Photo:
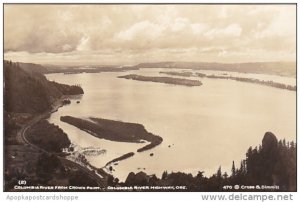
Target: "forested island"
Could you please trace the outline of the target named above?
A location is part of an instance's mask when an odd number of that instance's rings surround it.
[[[252,83],[268,86],[277,88],[281,89],[292,90],[290,91],[295,91],[297,90],[296,86],[288,85],[271,81],[267,81],[251,78],[247,78],[230,76],[222,75],[223,76],[213,75],[209,75],[202,73],[197,72],[195,73],[186,71],[180,72],[172,71],[168,71],[164,72],[162,71],[159,73],[168,75],[179,76],[188,77],[195,76],[203,78],[220,79],[234,80],[236,81]]]
[[[137,150],[137,152],[141,152],[152,148],[160,144],[164,140],[159,136],[155,135],[149,132],[145,129],[143,125],[135,123],[130,123],[112,120],[91,117],[90,119],[91,121],[70,116],[63,116],[59,119],[62,121],[70,124],[79,128],[80,129],[85,131],[96,137],[101,138],[112,141],[124,142],[141,143],[145,141],[150,142],[149,144]]]
[[[167,77],[160,77],[144,76],[133,74],[128,74],[130,75],[120,76],[117,78],[122,78],[134,80],[150,82],[154,82],[170,84],[188,86],[200,86],[202,85],[201,81],[195,80],[183,79],[179,78]]]

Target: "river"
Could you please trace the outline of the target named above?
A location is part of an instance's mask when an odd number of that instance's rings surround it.
[[[97,167],[102,167],[109,161],[126,153],[137,150],[142,144],[115,142],[99,139],[66,123],[59,121],[60,116],[68,115],[82,118],[95,117],[143,124],[149,132],[161,136],[164,140],[162,144],[150,150],[140,153],[136,153],[133,157],[120,162],[113,166],[114,170],[112,174],[123,182],[131,171],[136,172],[143,171],[149,174],[155,174],[160,178],[163,171],[181,171],[195,174],[199,171],[204,171],[208,176],[216,172],[220,165],[223,171],[230,172],[232,161],[239,165],[241,159],[245,159],[245,154],[249,146],[259,146],[265,132],[271,131],[280,139],[284,138],[288,141],[296,140],[296,92],[261,85],[230,80],[202,78],[193,78],[201,80],[203,86],[191,87],[158,83],[137,81],[118,78],[116,76],[125,75],[130,73],[153,76],[159,75],[158,71],[168,71],[165,69],[143,69],[125,72],[86,73],[78,74],[46,74],[47,79],[66,84],[80,84],[86,93],[80,98],[72,100],[71,104],[63,107],[51,115],[49,122],[56,124],[66,132],[71,142],[82,147],[94,146],[106,150],[105,154],[97,156],[86,156],[90,163]],[[289,84],[296,84],[296,78],[277,77],[280,81]],[[265,78],[277,80],[273,76],[252,74],[250,78]],[[75,102],[80,99],[80,104]]]

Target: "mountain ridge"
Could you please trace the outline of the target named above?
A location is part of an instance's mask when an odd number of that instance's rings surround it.
[[[68,67],[67,66],[53,65],[44,65],[32,63],[25,63],[19,62],[21,68],[29,73],[39,73],[43,74],[52,73],[82,73],[80,72],[98,73],[104,71],[118,71],[137,70],[141,68],[167,68],[182,69],[205,70],[228,71],[247,73],[269,74],[274,75],[293,77],[296,77],[296,61],[287,61],[265,62],[255,62],[233,63],[206,62],[189,62],[167,61],[162,62],[148,62],[140,63],[133,65],[119,67],[111,65],[110,66],[96,65],[92,65],[85,68],[78,66],[73,65]],[[7,59],[3,61],[8,62]]]

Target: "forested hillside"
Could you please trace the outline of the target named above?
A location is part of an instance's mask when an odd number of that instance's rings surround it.
[[[48,81],[45,76],[40,73],[35,69],[38,67],[32,68],[26,67],[26,71],[22,68],[22,64],[4,61],[4,109],[6,112],[29,113],[40,113],[50,109],[52,103],[63,95],[78,94],[83,94],[82,88],[78,86],[70,86],[53,82]]]

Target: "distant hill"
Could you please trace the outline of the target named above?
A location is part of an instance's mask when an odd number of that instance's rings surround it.
[[[24,63],[18,62],[18,63],[20,67],[21,68],[25,71],[30,74],[39,73],[45,74],[43,73],[48,73],[48,68],[46,68],[46,67],[39,64],[29,63]]]
[[[265,62],[243,63],[219,63],[197,62],[158,62],[156,63],[142,63],[135,66],[135,67],[140,68],[184,68],[188,69],[207,70],[215,70],[232,71],[236,72],[255,73],[259,73],[279,75],[283,76],[296,77],[296,62]]]
[[[206,70],[230,71],[234,72],[251,73],[256,73],[276,75],[291,77],[296,77],[296,62],[263,62],[241,63],[225,63],[203,62],[177,62],[171,61],[169,62],[157,62],[141,63],[137,65],[120,67],[109,65],[105,66],[99,65],[95,65],[86,67],[80,66],[70,66],[42,65],[30,63],[18,63],[21,68],[28,73],[33,74],[39,73],[43,74],[50,73],[80,73],[85,72],[89,73],[110,72],[116,72],[132,70],[137,70],[141,68],[166,68],[183,69]]]
[[[32,64],[16,63],[5,61],[3,66],[4,70],[4,110],[7,112],[30,113],[40,113],[45,111],[51,108],[51,104],[57,99],[63,95],[70,94],[83,94],[83,90],[77,86],[70,86],[48,81],[45,76],[40,73],[40,70],[43,71],[43,67],[38,65]]]

